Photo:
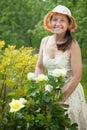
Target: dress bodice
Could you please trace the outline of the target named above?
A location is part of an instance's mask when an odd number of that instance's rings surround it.
[[[57,69],[65,69],[70,72],[71,71],[70,58],[70,54],[68,50],[66,50],[66,51],[61,54],[61,55],[56,58],[52,58],[54,59],[49,58],[45,52],[44,50],[43,53],[43,63],[46,68],[48,71],[49,74],[52,70]]]

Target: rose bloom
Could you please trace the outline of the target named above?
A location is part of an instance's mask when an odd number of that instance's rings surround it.
[[[39,74],[38,77],[35,78],[36,82],[38,82],[47,81],[48,79],[48,77],[43,74]]]
[[[53,88],[53,86],[52,86],[49,84],[45,86],[45,91],[51,92]]]
[[[27,78],[28,76],[28,80],[35,80],[35,74],[31,72],[29,74],[28,72]]]
[[[57,77],[61,77],[59,76],[65,77],[67,73],[66,69],[56,69],[54,70],[53,70],[51,75]]]
[[[27,101],[25,100],[24,102],[24,98],[23,100],[22,98],[18,100],[12,99],[12,102],[9,103],[10,107],[10,112],[16,112],[20,110],[22,108],[26,106],[24,104],[26,103],[23,103]]]
[[[28,101],[23,98],[20,98],[19,100],[22,104],[26,104],[27,102]]]

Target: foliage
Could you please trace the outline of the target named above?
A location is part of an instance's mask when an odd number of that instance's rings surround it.
[[[63,73],[58,74],[58,76],[54,75],[54,73],[50,75],[40,75],[37,77],[33,76],[35,75],[31,73],[28,74],[28,86],[24,86],[21,90],[25,93],[20,96],[20,90],[17,95],[15,89],[12,91],[16,94],[10,95],[8,95],[5,104],[5,111],[1,117],[0,124],[0,130],[24,130],[22,129],[29,130],[64,130],[65,128],[66,127],[70,129],[71,130],[77,130],[77,124],[71,124],[71,122],[68,116],[67,111],[68,106],[65,104],[61,104],[59,103],[64,95],[61,93],[61,88],[64,84],[64,78],[65,72],[66,71],[62,70]]]
[[[87,48],[86,44],[87,42],[87,38],[86,40],[87,34],[87,30],[85,28],[87,25],[87,21],[86,23],[87,19],[86,15],[87,13],[87,8],[86,10],[87,5],[87,1],[85,0],[83,1],[81,0],[77,2],[76,9],[75,7],[73,11],[77,21],[77,25],[78,29],[76,33],[75,32],[75,37],[80,45],[82,51],[82,55],[83,59],[86,59],[87,51],[86,52]]]
[[[33,48],[23,47],[23,45],[20,49],[16,49],[16,48],[17,47],[13,46],[8,45],[7,49],[6,47],[5,50],[0,50],[0,80],[3,82],[0,82],[1,87],[2,86],[6,84],[6,86],[13,86],[18,88],[20,86],[22,87],[26,81],[26,79],[24,78],[28,71],[32,71],[30,70],[34,69],[36,63],[37,57],[39,55],[33,55],[34,50]],[[0,42],[0,46],[2,43],[4,42]]]
[[[15,97],[23,96],[24,94],[23,87],[28,85],[27,77],[26,76],[29,71],[34,71],[34,70],[36,63],[36,62],[38,55],[33,55],[34,50],[33,48],[23,47],[19,48],[21,49],[17,49],[15,48],[17,47],[8,45],[8,47],[4,49],[3,48],[5,44],[4,41],[0,41],[0,118],[1,120],[4,114],[7,110],[6,106],[8,101],[10,100],[10,96],[17,96]],[[4,119],[5,121],[5,118]]]
[[[84,87],[84,91],[86,100],[87,103],[87,65],[85,64],[84,63],[83,67],[82,80],[81,79],[82,86]]]
[[[23,43],[24,44],[28,46],[27,44],[28,44],[29,39],[27,35],[27,32],[26,31],[28,30],[29,26],[25,26],[29,24],[29,9],[27,5],[27,1],[25,0],[21,2],[21,0],[17,1],[17,0],[10,1],[12,0],[6,0],[8,1],[2,0],[4,1],[0,1],[0,13],[1,11],[0,16],[0,35],[1,33],[0,38],[1,40],[5,40],[7,44],[8,43],[9,44],[13,43],[15,46],[15,43],[18,47],[21,47]],[[17,43],[21,43],[19,44],[17,45]],[[26,39],[25,41],[23,40]]]

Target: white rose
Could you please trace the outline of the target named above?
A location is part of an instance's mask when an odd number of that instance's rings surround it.
[[[26,104],[27,102],[27,100],[23,98],[20,98],[19,100],[22,104]]]
[[[36,82],[47,81],[48,79],[48,77],[43,74],[40,74],[35,78]]]
[[[61,76],[65,77],[67,74],[67,70],[65,69],[61,69]]]
[[[27,76],[29,80],[35,80],[35,74],[31,72],[30,73],[29,72]]]
[[[48,84],[48,85],[45,86],[45,91],[47,91],[51,92],[53,88],[53,86],[52,86]]]
[[[10,107],[10,112],[16,112],[20,110],[22,108],[26,106],[24,105],[22,100],[18,100],[12,99],[12,102],[9,103]]]
[[[52,71],[52,76],[58,77],[63,76],[61,77],[65,77],[67,73],[66,69],[56,69]]]

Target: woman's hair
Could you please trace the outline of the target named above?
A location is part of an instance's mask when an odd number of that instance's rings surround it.
[[[66,39],[66,42],[61,44],[56,44],[59,51],[60,50],[64,51],[70,48],[73,38],[72,38],[70,30],[67,29],[64,39]],[[56,40],[56,42],[57,42],[57,41]]]

